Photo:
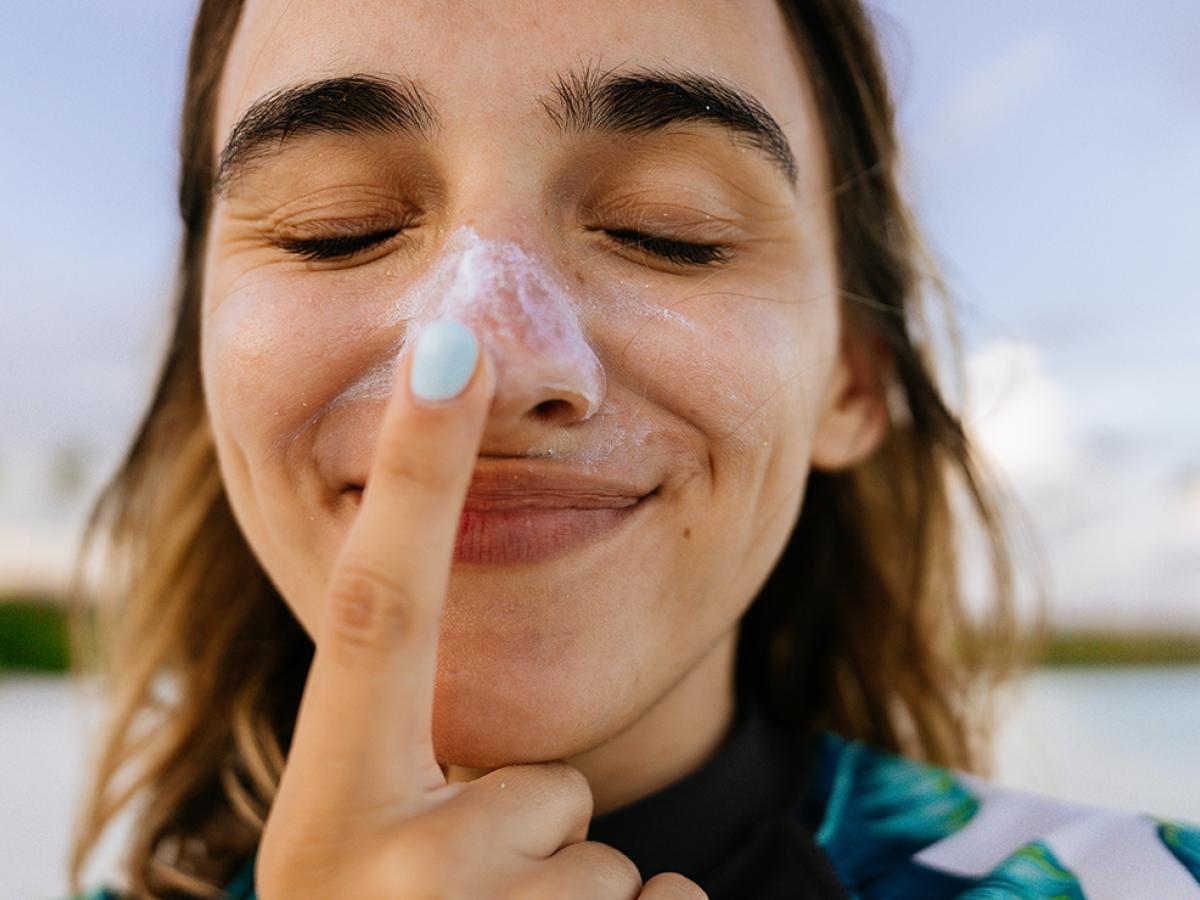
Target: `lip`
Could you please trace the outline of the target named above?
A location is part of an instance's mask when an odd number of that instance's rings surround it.
[[[489,565],[513,565],[545,562],[610,535],[647,505],[659,487],[648,488],[625,479],[570,468],[565,464],[547,464],[524,460],[481,457],[473,473],[458,524],[453,562]],[[361,499],[361,485],[347,487],[357,504]]]

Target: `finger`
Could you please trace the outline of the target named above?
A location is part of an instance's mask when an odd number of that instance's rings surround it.
[[[708,900],[708,894],[694,882],[679,873],[669,872],[656,875],[646,882],[641,892],[638,896],[639,900]]]
[[[546,859],[564,846],[585,840],[594,807],[590,785],[581,771],[561,760],[543,763],[504,766],[460,786],[465,789],[436,812],[454,820],[453,831],[472,847],[489,846],[508,854],[514,851],[532,859]]]
[[[456,532],[494,388],[494,374],[487,355],[464,325],[439,321],[427,324],[400,362],[393,391],[386,408],[360,508],[330,575],[316,641],[317,647],[302,701],[287,767],[305,774],[314,800],[325,808],[359,804],[376,808],[402,799],[418,800],[418,795],[446,783],[432,751],[431,727],[438,625],[448,582]],[[453,381],[457,370],[458,382],[470,378],[459,396],[427,403],[414,398],[409,387]]]
[[[642,886],[641,876],[637,867],[629,857],[609,845],[594,841],[582,841],[565,846],[539,866],[523,888],[522,896],[539,898],[584,897],[600,900],[631,900],[638,897]]]

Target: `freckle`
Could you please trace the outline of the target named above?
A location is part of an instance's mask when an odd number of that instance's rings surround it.
[[[685,527],[683,531],[683,537],[686,539],[691,537],[691,531],[690,527]]]

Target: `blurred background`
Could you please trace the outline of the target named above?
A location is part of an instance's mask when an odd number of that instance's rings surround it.
[[[899,104],[911,194],[957,301],[965,354],[963,394],[969,425],[1030,514],[1048,566],[1052,636],[1035,671],[1004,707],[995,778],[1007,784],[1083,801],[1200,821],[1200,422],[1194,393],[1200,385],[1200,258],[1195,217],[1200,207],[1200,5],[1190,0],[1150,0],[1137,4],[876,0],[876,10]],[[99,708],[92,692],[68,680],[59,597],[88,506],[118,461],[146,402],[165,342],[178,229],[174,208],[177,121],[193,3],[122,0],[85,4],[47,0],[6,5],[0,36],[0,226],[0,299],[7,324],[0,338],[0,898],[63,895],[67,841]],[[121,835],[114,833],[91,870],[93,880],[112,870]]]

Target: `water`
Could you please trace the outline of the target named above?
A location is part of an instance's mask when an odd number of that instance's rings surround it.
[[[1200,823],[1200,667],[1147,667],[1102,669],[1058,669],[1038,671],[1030,677],[998,734],[996,781],[1077,801],[1128,809]]]
[[[1200,823],[1200,667],[1097,670],[1046,670],[1032,675],[1006,717],[997,739],[998,761],[995,780],[1008,785],[1086,803],[1125,808]],[[65,863],[73,810],[82,784],[85,754],[91,749],[86,729],[96,723],[96,699],[65,678],[16,676],[0,679],[0,895],[0,900],[66,897]],[[85,883],[93,886],[110,877],[121,847],[124,822],[108,835],[86,873]]]

